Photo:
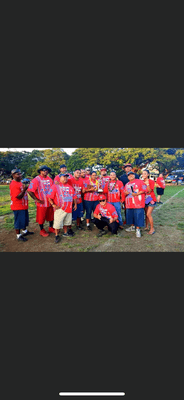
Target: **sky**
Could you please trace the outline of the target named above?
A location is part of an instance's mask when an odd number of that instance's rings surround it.
[[[49,148],[0,148],[0,151],[25,151],[32,152],[34,150],[44,150]],[[71,155],[72,153],[73,152],[77,149],[75,148],[63,148],[63,149],[67,154]]]

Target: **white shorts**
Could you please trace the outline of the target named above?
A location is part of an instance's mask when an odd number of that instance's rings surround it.
[[[56,229],[62,229],[64,225],[65,226],[70,226],[72,223],[72,213],[68,213],[62,210],[63,209],[59,209],[54,212],[54,221],[53,228]]]

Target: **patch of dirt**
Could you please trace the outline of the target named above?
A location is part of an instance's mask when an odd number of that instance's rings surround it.
[[[75,236],[71,238],[65,238],[61,236],[61,240],[58,244],[54,244],[55,236],[52,232],[47,238],[40,237],[38,224],[31,222],[29,226],[29,230],[34,232],[34,235],[27,236],[28,242],[18,242],[14,230],[1,229],[0,234],[0,251],[3,252],[184,252],[184,230],[180,230],[175,226],[171,227],[165,226],[156,226],[156,231],[154,235],[148,235],[146,231],[142,230],[142,234],[141,238],[136,238],[135,233],[129,233],[125,231],[126,225],[123,231],[119,230],[118,236],[112,236],[110,232],[100,238],[97,238],[98,230],[92,223],[93,231],[87,231],[84,225],[84,230],[77,232],[75,227],[71,227],[75,233]],[[48,230],[48,225],[45,223],[45,229]]]

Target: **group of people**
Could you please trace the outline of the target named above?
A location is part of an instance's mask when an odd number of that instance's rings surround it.
[[[141,229],[145,224],[145,214],[146,216],[146,225],[145,229],[151,235],[155,233],[152,215],[152,211],[160,199],[165,187],[165,183],[161,173],[156,183],[149,177],[149,170],[143,170],[141,178],[134,172],[131,164],[124,165],[125,173],[118,179],[115,171],[111,171],[108,176],[106,168],[102,168],[98,177],[95,171],[89,169],[76,169],[72,175],[68,173],[66,165],[62,164],[60,167],[60,172],[53,180],[49,176],[51,169],[45,165],[40,166],[38,170],[38,175],[28,184],[22,183],[22,175],[20,170],[16,168],[11,171],[12,176],[12,180],[10,184],[11,208],[14,213],[14,225],[18,241],[27,241],[26,236],[34,234],[27,229],[29,224],[28,203],[28,194],[33,198],[36,204],[36,221],[39,225],[40,229],[40,235],[47,238],[51,232],[55,234],[55,244],[61,240],[61,229],[63,237],[70,237],[75,235],[72,229],[72,221],[76,221],[76,229],[80,230],[84,229],[81,222],[85,214],[86,220],[86,230],[92,230],[92,221],[99,230],[99,237],[107,233],[106,226],[113,235],[117,235],[119,229],[123,229],[123,224],[130,225],[126,230],[128,232],[135,232],[137,238],[141,238]],[[47,232],[44,228],[45,220],[49,222],[49,227]],[[157,200],[154,190],[156,184],[157,190],[158,198]],[[125,220],[122,220],[122,209],[124,210]]]

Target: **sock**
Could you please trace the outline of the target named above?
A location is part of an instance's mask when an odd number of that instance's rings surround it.
[[[87,226],[90,226],[90,223],[87,223]]]
[[[17,234],[17,240],[21,235],[22,234]]]

